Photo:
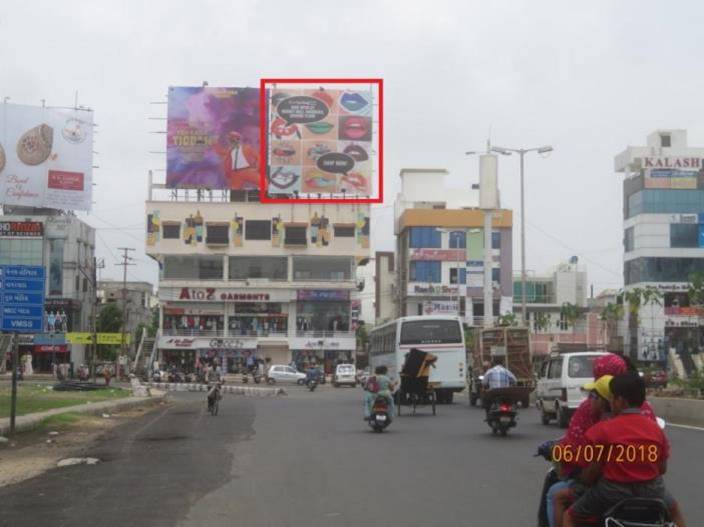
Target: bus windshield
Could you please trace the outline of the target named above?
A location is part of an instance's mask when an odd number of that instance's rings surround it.
[[[402,324],[400,340],[400,345],[417,344],[436,344],[453,343],[462,344],[462,339],[461,328],[459,322],[455,320],[419,320],[403,322]]]

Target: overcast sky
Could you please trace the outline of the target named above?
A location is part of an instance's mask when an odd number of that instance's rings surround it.
[[[147,119],[165,115],[165,106],[149,104],[165,100],[168,86],[199,85],[206,79],[211,86],[258,86],[259,77],[382,77],[385,82],[385,206],[373,214],[372,233],[376,249],[393,249],[392,206],[402,167],[442,167],[451,170],[453,186],[477,182],[477,159],[464,157],[464,151],[483,148],[489,133],[494,144],[511,147],[555,146],[550,157],[528,156],[526,166],[527,267],[541,273],[576,253],[587,267],[590,282],[598,289],[622,286],[622,225],[620,176],[613,172],[613,157],[627,146],[644,144],[646,134],[658,128],[688,128],[690,145],[704,145],[702,43],[703,4],[697,2],[607,1],[379,1],[333,2],[329,1],[76,1],[4,0],[0,6],[0,96],[25,104],[72,105],[77,91],[79,103],[93,108],[98,125],[95,206],[86,221],[98,228],[97,253],[107,261],[102,277],[121,277],[117,263],[117,246],[135,247],[138,266],[130,269],[130,278],[157,282],[157,266],[144,255],[144,204],[148,169],[164,168],[164,156],[148,154],[150,150],[164,150],[165,136],[148,133],[165,127],[164,123]],[[518,159],[500,158],[499,175],[503,206],[519,211]],[[520,268],[516,214],[514,270]]]

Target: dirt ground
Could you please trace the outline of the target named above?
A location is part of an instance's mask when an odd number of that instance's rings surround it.
[[[18,434],[6,443],[0,443],[0,487],[17,483],[36,476],[55,466],[59,460],[71,457],[81,457],[88,447],[107,431],[156,408],[161,408],[164,403],[160,405],[134,409],[112,414],[107,418],[97,415],[73,414],[44,423],[40,428],[33,431]],[[51,435],[50,432],[59,432]]]

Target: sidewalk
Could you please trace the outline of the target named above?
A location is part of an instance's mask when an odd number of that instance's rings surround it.
[[[44,419],[55,415],[67,413],[83,413],[98,414],[122,411],[140,406],[157,404],[161,402],[165,399],[166,393],[145,397],[130,397],[112,401],[106,401],[53,409],[48,411],[19,416],[16,419],[16,432],[23,432],[35,429],[39,426]],[[10,418],[0,419],[0,436],[4,436],[9,433],[10,427]]]

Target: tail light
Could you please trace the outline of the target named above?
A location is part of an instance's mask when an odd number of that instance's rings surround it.
[[[567,402],[568,398],[567,392],[568,393],[566,388],[562,388],[561,391],[561,395],[560,399],[565,402]]]
[[[512,411],[511,405],[509,404],[504,403],[500,405],[499,410],[503,412],[508,412]]]

